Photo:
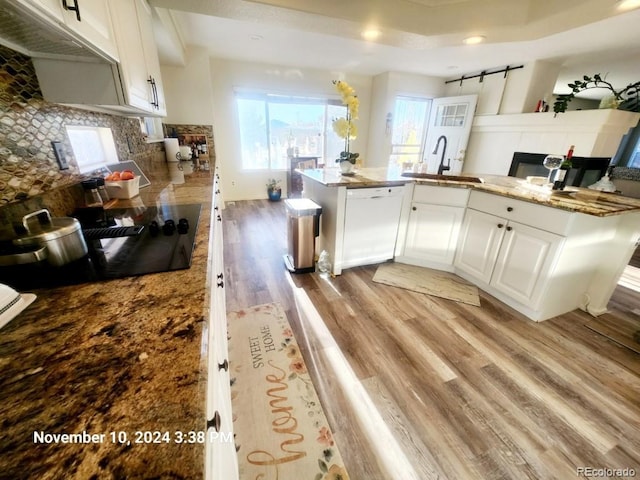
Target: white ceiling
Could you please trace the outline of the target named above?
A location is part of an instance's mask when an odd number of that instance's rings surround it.
[[[158,10],[165,26],[168,18],[175,25],[184,45],[207,48],[211,56],[296,67],[313,67],[341,73],[355,72],[369,76],[389,71],[416,73],[446,78],[541,60],[557,62],[562,66],[555,93],[567,91],[565,84],[583,75],[602,74],[618,88],[640,80],[640,9],[624,12],[617,10],[618,0],[254,0],[149,0]],[[157,30],[162,64],[179,63],[177,39]],[[381,31],[380,37],[373,42],[363,40],[360,33],[371,25]],[[486,43],[472,46],[463,45],[462,40],[472,34],[485,35]],[[595,97],[604,92],[595,89]]]

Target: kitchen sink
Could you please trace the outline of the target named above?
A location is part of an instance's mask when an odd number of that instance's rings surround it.
[[[460,176],[452,175],[434,174],[424,173],[408,172],[404,172],[400,175],[407,177],[421,179],[444,181],[471,182],[469,183],[483,183],[483,180],[481,178],[472,176]]]

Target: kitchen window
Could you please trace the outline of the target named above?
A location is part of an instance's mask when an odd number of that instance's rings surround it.
[[[411,164],[420,162],[423,158],[424,144],[430,108],[432,101],[429,99],[401,96],[397,96],[395,100],[395,106],[393,118],[392,139],[390,162],[392,166],[396,165],[400,167],[404,164]]]
[[[308,97],[299,97],[271,94],[238,93],[236,99],[239,121],[241,145],[242,168],[246,170],[287,170],[290,156],[318,157],[320,164],[339,157],[344,141],[336,135],[332,128],[332,119],[346,115],[346,107],[337,100]]]

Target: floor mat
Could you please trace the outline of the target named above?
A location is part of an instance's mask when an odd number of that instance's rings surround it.
[[[228,313],[227,317],[229,329],[229,359],[231,374],[231,388],[235,438],[237,447],[240,478],[250,480],[261,478],[298,479],[349,478],[316,392],[284,311],[278,303],[270,303]]]
[[[463,279],[451,273],[415,266],[398,263],[387,263],[379,266],[373,278],[374,282],[402,288],[463,303],[480,306],[480,300],[477,287],[468,283]]]

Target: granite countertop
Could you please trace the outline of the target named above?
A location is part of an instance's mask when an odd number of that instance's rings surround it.
[[[203,356],[203,331],[208,314],[207,270],[213,171],[202,171],[186,176],[184,184],[171,184],[166,162],[158,162],[147,175],[153,183],[132,200],[118,201],[117,208],[184,203],[202,203],[202,208],[191,269],[50,289],[35,290],[37,300],[0,331],[0,416],[2,423],[0,446],[0,470],[3,477],[50,479],[73,478],[202,478],[204,470],[204,444],[177,444],[174,432],[201,431],[205,426],[206,360]],[[65,443],[60,434],[83,434],[94,435],[84,443]],[[169,437],[141,433],[136,444],[136,432],[169,432]],[[129,443],[118,443],[118,432],[127,432]]]
[[[523,179],[505,176],[474,174],[469,174],[468,177],[478,177],[482,179],[482,183],[443,179],[422,179],[402,176],[401,172],[383,168],[361,168],[352,176],[343,176],[338,168],[299,170],[303,176],[329,187],[360,188],[403,185],[411,183],[473,189],[565,210],[598,216],[607,216],[640,211],[640,199],[622,196],[618,194],[601,192],[584,188],[570,187],[560,192],[553,192],[545,188],[530,184]]]

